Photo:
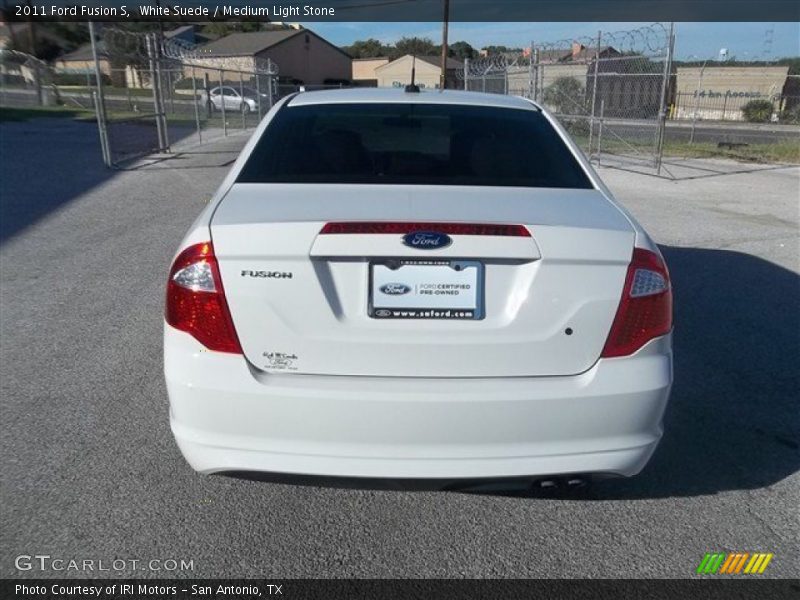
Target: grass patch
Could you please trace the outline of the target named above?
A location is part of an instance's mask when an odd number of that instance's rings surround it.
[[[800,139],[796,141],[783,141],[767,144],[753,144],[731,148],[719,148],[716,143],[711,143],[665,142],[664,151],[665,156],[689,158],[725,158],[747,162],[800,164]]]
[[[718,147],[716,142],[704,142],[691,144],[685,141],[675,141],[665,140],[663,156],[675,158],[721,158],[754,163],[771,163],[800,164],[800,137],[796,140],[782,140],[772,143],[752,144],[732,148]],[[638,143],[634,141],[628,144],[613,138],[603,138],[602,143],[602,152],[606,154],[635,156],[638,151],[644,160],[651,157],[654,150],[652,143]],[[588,154],[588,137],[578,136],[573,136],[574,141]],[[597,141],[595,137],[593,150],[597,150]]]
[[[68,118],[77,119],[89,117],[94,118],[94,112],[77,108],[57,107],[36,107],[22,108],[0,107],[0,122],[23,122],[38,118]]]

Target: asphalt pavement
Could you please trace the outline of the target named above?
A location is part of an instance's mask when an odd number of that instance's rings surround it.
[[[162,375],[161,335],[164,282],[176,244],[223,177],[244,137],[224,139],[171,159],[120,172],[102,169],[94,126],[62,119],[40,119],[24,123],[0,123],[0,446],[3,458],[0,492],[0,577],[164,576],[209,577],[691,577],[706,551],[774,552],[766,576],[800,576],[798,361],[800,354],[798,207],[800,168],[786,168],[676,182],[604,168],[600,174],[663,247],[676,288],[675,385],[662,444],[644,472],[634,479],[603,482],[569,497],[553,497],[540,493],[475,493],[357,489],[259,482],[195,474],[183,460],[169,432],[167,400]],[[17,570],[16,557],[40,554],[62,559],[126,560],[124,569],[109,572]],[[149,570],[152,559],[191,561],[191,568],[170,572]]]

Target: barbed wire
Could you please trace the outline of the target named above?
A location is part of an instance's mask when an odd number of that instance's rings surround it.
[[[462,80],[466,77],[484,77],[501,76],[511,71],[529,68],[532,60],[540,62],[559,62],[571,59],[575,48],[586,51],[578,61],[587,62],[595,58],[592,50],[606,46],[611,47],[622,54],[637,56],[644,60],[665,56],[669,45],[669,30],[661,23],[654,23],[634,29],[611,32],[601,32],[598,37],[584,36],[547,42],[535,42],[533,47],[522,52],[502,53],[486,56],[471,60],[465,63],[465,68],[457,72],[457,77]]]
[[[176,38],[162,37],[159,49],[161,57],[178,62],[185,66],[235,71],[243,71],[242,56],[237,56],[213,53],[196,44]],[[150,60],[152,53],[151,47],[157,43],[158,37],[151,33],[132,32],[112,27],[108,27],[104,33],[104,40],[107,51],[141,61]],[[273,60],[252,56],[252,70],[253,74],[274,76],[278,74],[279,67]]]
[[[483,77],[504,74],[513,69],[527,67],[530,65],[530,57],[524,54],[502,53],[465,61],[464,65],[464,69],[459,69],[456,74],[459,79],[463,79],[466,75],[470,77]]]
[[[666,53],[669,43],[669,31],[663,23],[654,23],[633,29],[608,32],[599,32],[599,36],[582,36],[534,44],[539,51],[572,50],[574,43],[586,48],[596,48],[599,40],[600,47],[609,46],[622,53],[636,53],[645,56],[660,56]]]

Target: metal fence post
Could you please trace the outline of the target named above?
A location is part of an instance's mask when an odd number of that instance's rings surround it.
[[[240,70],[239,74],[240,84],[240,96],[242,104],[241,108],[242,118],[242,130],[246,129],[246,108],[249,109],[249,105],[246,104],[244,94],[243,78],[243,74]]]
[[[274,84],[273,77],[273,71],[271,59],[267,59],[267,67],[268,71],[267,82],[269,90],[268,91],[268,107],[270,110],[273,106],[274,102],[273,86]]]
[[[159,151],[163,151],[163,141],[162,122],[160,118],[160,112],[155,52],[153,47],[155,42],[150,35],[146,35],[145,39],[149,61],[149,66],[153,99],[154,114],[157,131]]]
[[[33,64],[34,85],[36,90],[37,104],[39,106],[44,106],[44,100],[42,86],[41,81],[41,77],[40,66],[38,62]]]
[[[93,95],[94,96],[95,112],[98,124],[98,129],[100,138],[102,155],[104,163],[107,167],[111,167],[111,159],[106,120],[101,74],[97,52],[95,31],[93,22],[89,20],[89,31],[95,70],[96,79],[96,90]]]
[[[259,123],[263,115],[262,114],[261,91],[260,84],[260,75],[257,69],[254,72],[256,87],[258,117]]]
[[[604,116],[605,100],[603,97],[601,100],[597,142],[597,165],[600,166],[600,160],[602,152],[602,137],[604,121]]]
[[[706,60],[701,67],[695,92],[695,99],[689,143],[690,144],[694,143],[697,115],[699,109],[700,95],[702,91],[703,77],[708,60]]]
[[[166,72],[167,78],[167,87],[169,95],[170,103],[170,112],[175,116],[174,93],[173,87],[172,70],[168,68]]]
[[[197,85],[195,74],[195,67],[192,65],[191,70],[192,86],[194,109],[195,114],[196,128],[198,136],[199,142],[202,143],[202,136],[200,120],[199,109],[199,100],[197,94]]]
[[[589,148],[589,155],[591,158],[594,130],[597,90],[600,54],[600,46],[602,42],[602,31],[598,31],[597,44],[595,54],[594,68],[591,107],[590,125],[588,146]]]
[[[529,56],[528,87],[528,92],[530,100],[534,100],[534,57],[535,53],[534,46],[534,41],[531,39]]]
[[[665,58],[659,112],[659,124],[657,132],[654,165],[658,174],[660,174],[662,165],[664,144],[666,128],[666,118],[667,96],[669,93],[669,81],[671,76],[672,60],[674,49],[674,21],[670,25],[667,49],[667,54]]]
[[[221,115],[223,126],[223,135],[227,137],[226,109],[225,111],[225,99],[223,79],[223,73],[222,69],[219,69],[219,92],[221,111]]]
[[[464,90],[467,91],[469,90],[469,64],[470,60],[467,56],[464,61]]]
[[[169,152],[169,146],[168,131],[166,115],[166,104],[164,100],[164,96],[162,82],[161,57],[161,48],[158,42],[159,38],[157,33],[153,33],[152,44],[154,50],[157,85],[157,94],[159,110],[157,119],[160,119],[162,136],[161,145],[161,151],[165,152]]]

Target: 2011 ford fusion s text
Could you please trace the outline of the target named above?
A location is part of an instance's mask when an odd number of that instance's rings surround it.
[[[543,108],[523,98],[465,92],[356,89],[293,94],[277,103],[258,127],[214,197],[181,242],[168,277],[163,355],[173,434],[188,463],[201,473],[252,472],[351,477],[468,480],[593,474],[631,476],[643,469],[662,435],[662,419],[672,383],[672,291],[665,261],[645,231],[616,201],[561,126]]]

